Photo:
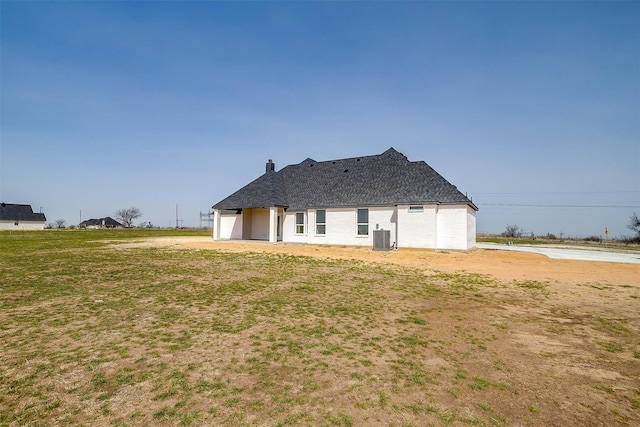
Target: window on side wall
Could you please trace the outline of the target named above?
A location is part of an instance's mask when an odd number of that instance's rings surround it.
[[[317,210],[316,213],[316,234],[321,235],[325,235],[326,233],[326,210]]]
[[[295,226],[296,234],[304,234],[304,213],[302,212],[298,212],[300,213],[296,213],[296,224]]]
[[[357,209],[357,236],[368,236],[369,224],[369,212],[366,208],[364,209]]]

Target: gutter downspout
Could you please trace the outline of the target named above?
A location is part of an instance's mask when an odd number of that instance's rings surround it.
[[[399,220],[398,209],[398,205],[396,205],[395,208],[395,215],[396,219],[395,226],[395,248],[397,251],[398,247],[398,224]]]

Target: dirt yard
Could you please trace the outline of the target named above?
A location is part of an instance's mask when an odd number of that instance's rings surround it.
[[[390,263],[430,271],[457,272],[462,271],[487,275],[501,281],[528,280],[557,282],[558,285],[574,285],[589,282],[624,282],[640,286],[640,266],[629,264],[560,260],[553,260],[541,255],[517,252],[478,249],[466,252],[460,251],[440,251],[405,249],[387,252],[374,252],[370,248],[360,247],[283,244],[271,244],[264,242],[240,242],[224,241],[214,242],[210,237],[167,237],[151,239],[135,244],[138,246],[178,247],[236,252],[277,253],[324,258],[351,259],[376,263]]]
[[[456,324],[454,333],[460,332],[469,343],[481,336],[483,340],[493,340],[491,356],[485,360],[465,361],[465,368],[476,364],[478,369],[502,371],[502,384],[519,384],[521,388],[509,402],[494,402],[508,418],[521,420],[521,425],[640,425],[640,265],[579,261],[553,260],[537,254],[477,249],[468,252],[401,249],[389,252],[374,252],[368,248],[319,246],[254,242],[214,242],[208,237],[153,238],[130,246],[134,246],[233,252],[277,253],[320,258],[351,259],[372,263],[396,264],[421,271],[427,275],[470,273],[498,284],[477,289],[492,302],[488,305],[460,302],[458,307],[448,306],[449,312],[434,316],[430,321],[441,326],[434,331],[435,339],[446,339],[452,336],[451,315],[463,323]],[[448,405],[454,404],[444,390],[435,395],[435,401]],[[529,407],[531,418],[524,417],[514,408]],[[454,399],[472,398],[457,391]],[[464,352],[465,346],[449,350]],[[474,384],[470,384],[469,393],[473,393]],[[509,414],[508,406],[513,406],[514,412]],[[446,363],[434,358],[433,363]]]
[[[374,252],[369,248],[317,246],[255,242],[213,242],[209,236],[153,237],[106,231],[98,233],[37,233],[5,237],[0,246],[0,341],[4,343],[0,365],[0,426],[51,425],[138,426],[378,426],[382,427],[451,426],[640,426],[640,265],[551,259],[537,254],[478,249],[466,252],[421,250]]]

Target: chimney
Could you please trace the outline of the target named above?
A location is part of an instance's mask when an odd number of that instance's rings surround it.
[[[266,173],[273,172],[275,171],[275,165],[272,161],[270,158],[266,164]]]

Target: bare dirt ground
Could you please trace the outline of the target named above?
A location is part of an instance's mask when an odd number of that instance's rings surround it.
[[[208,237],[166,237],[149,239],[133,245],[137,246],[178,247],[236,252],[280,253],[294,255],[338,259],[354,259],[367,262],[396,264],[414,268],[447,272],[456,272],[463,271],[487,275],[502,281],[524,280],[551,281],[561,284],[572,285],[588,282],[624,282],[640,286],[640,266],[627,264],[563,260],[555,260],[536,254],[477,249],[465,252],[461,251],[439,251],[412,249],[403,249],[387,252],[376,252],[367,247],[330,246],[285,244],[271,244],[263,242],[235,241],[214,241]]]
[[[465,361],[465,368],[486,369],[492,381],[519,385],[508,402],[500,401],[500,393],[495,391],[495,400],[486,397],[493,407],[497,407],[512,420],[519,419],[518,425],[640,425],[640,265],[581,261],[555,260],[536,254],[477,249],[466,252],[401,249],[389,252],[374,252],[369,248],[283,244],[271,244],[259,242],[215,242],[207,237],[173,237],[146,240],[126,246],[239,252],[275,253],[324,258],[355,260],[373,263],[394,264],[419,270],[428,275],[465,272],[487,278],[494,284],[477,290],[492,303],[485,305],[461,301],[446,307],[448,311],[432,317],[434,335],[457,333],[468,343],[480,337],[486,342],[491,342],[491,358]],[[447,407],[471,397],[477,385],[471,384],[469,389],[459,388],[453,398],[442,390],[436,394],[438,401]],[[528,407],[530,414],[524,417],[518,408]],[[452,315],[458,322],[455,330],[450,326]],[[450,363],[434,358],[433,363]],[[456,345],[449,350],[455,355]]]

